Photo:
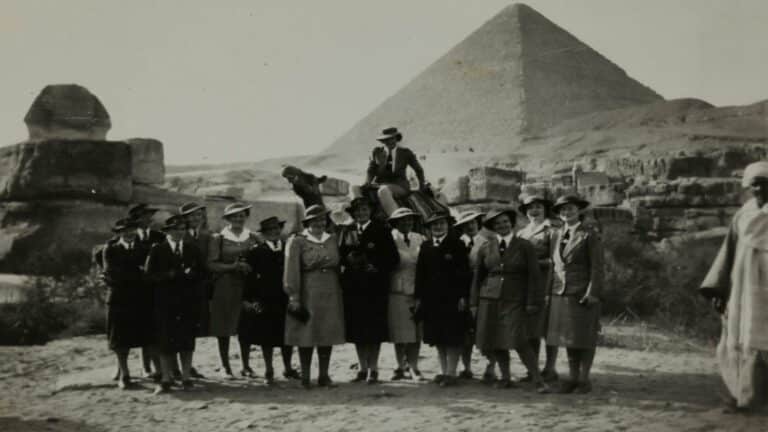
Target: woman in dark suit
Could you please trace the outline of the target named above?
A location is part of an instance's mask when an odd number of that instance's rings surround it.
[[[515,349],[526,367],[539,392],[548,392],[548,388],[541,378],[534,353],[528,342],[526,327],[528,316],[538,313],[543,306],[544,298],[537,257],[531,243],[515,235],[514,228],[517,214],[512,210],[495,210],[488,213],[485,224],[486,228],[494,232],[495,236],[491,237],[479,248],[472,289],[471,304],[476,311],[477,321],[476,344],[482,351],[493,356],[500,366],[502,377],[496,384],[496,388],[510,388],[514,386],[510,377],[510,362],[509,349]]]
[[[123,219],[116,222],[112,230],[118,236],[106,244],[103,250],[104,280],[108,288],[107,299],[107,336],[110,349],[115,352],[118,363],[118,385],[122,390],[133,386],[127,362],[130,349],[148,346],[151,340],[151,322],[145,318],[152,311],[151,292],[144,282],[142,268],[144,264],[144,256],[136,246],[136,230],[138,226],[133,220]]]
[[[251,344],[258,344],[261,348],[265,365],[265,378],[268,384],[274,383],[273,352],[275,347],[279,347],[281,351],[285,378],[300,379],[300,375],[291,365],[293,347],[284,344],[286,314],[288,298],[283,289],[283,281],[285,250],[284,243],[281,234],[285,222],[273,216],[261,221],[259,231],[264,241],[250,249],[244,256],[253,271],[247,275],[243,293],[243,306],[238,333],[243,370],[253,375],[249,362]]]
[[[600,297],[602,292],[604,272],[603,268],[604,264],[602,242],[597,231],[582,224],[581,212],[588,206],[588,202],[575,195],[568,195],[558,199],[553,208],[565,224],[554,237],[553,251],[553,261],[554,265],[547,338],[547,344],[566,348],[569,362],[570,380],[563,382],[561,393],[590,393],[592,386],[589,377],[594,358],[600,324]]]
[[[182,385],[186,389],[192,387],[190,372],[199,322],[199,292],[193,288],[199,279],[203,264],[196,245],[183,241],[186,224],[182,216],[172,216],[166,220],[163,230],[166,234],[166,240],[153,246],[147,259],[146,268],[147,278],[153,284],[154,298],[154,317],[156,336],[155,342],[161,358],[162,372],[162,380],[155,393],[169,392],[172,381],[172,367],[175,355],[180,354],[181,362]]]
[[[417,315],[423,317],[423,325],[424,342],[437,347],[441,371],[435,378],[435,382],[444,387],[457,384],[456,372],[468,328],[468,299],[471,280],[468,251],[464,243],[453,233],[448,232],[450,215],[446,213],[438,213],[427,219],[425,223],[431,235],[431,239],[422,244],[417,262],[415,289],[415,297],[417,301]]]
[[[341,281],[344,295],[344,304],[347,341],[355,344],[360,368],[353,382],[359,382],[367,380],[369,384],[378,383],[378,363],[381,343],[388,339],[387,309],[391,273],[399,262],[399,254],[391,234],[380,222],[371,220],[372,204],[365,198],[355,198],[347,210],[355,219],[354,223],[345,227],[340,244],[341,263],[342,267]]]

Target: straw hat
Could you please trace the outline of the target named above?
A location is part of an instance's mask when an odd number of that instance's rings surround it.
[[[561,207],[568,204],[573,204],[577,206],[581,210],[589,206],[591,204],[582,198],[575,194],[570,194],[559,197],[556,201],[552,207],[554,212],[558,212]]]
[[[240,203],[232,203],[225,207],[223,215],[224,218],[228,217],[235,214],[250,210],[253,206],[251,205]]]

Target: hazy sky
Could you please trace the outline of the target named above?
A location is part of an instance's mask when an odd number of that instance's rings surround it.
[[[318,152],[463,38],[513,1],[505,0],[321,0],[164,1],[48,0],[0,0],[0,146],[21,141],[28,136],[22,119],[40,88],[49,83],[79,83],[99,96],[112,117],[111,139],[146,136],[164,141],[167,162],[173,164],[207,162],[249,161],[278,156]],[[626,70],[629,74],[667,98],[697,97],[718,105],[745,104],[768,98],[768,0],[527,0],[530,5]]]

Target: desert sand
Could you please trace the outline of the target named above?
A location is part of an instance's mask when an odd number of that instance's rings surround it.
[[[277,386],[267,387],[261,379],[226,381],[217,377],[217,357],[213,338],[200,340],[194,362],[207,377],[193,391],[175,391],[166,395],[152,396],[152,385],[142,377],[140,390],[121,391],[110,381],[114,361],[107,349],[104,337],[83,337],[56,341],[41,347],[0,347],[0,431],[212,431],[216,430],[297,431],[485,431],[506,430],[529,431],[549,430],[566,431],[763,431],[768,429],[766,415],[734,416],[721,413],[721,388],[711,348],[635,326],[631,327],[605,327],[604,346],[599,349],[594,372],[594,393],[585,396],[565,395],[538,395],[529,387],[499,391],[474,380],[446,390],[430,383],[386,382],[380,385],[352,384],[345,382],[354,375],[354,351],[349,344],[334,350],[332,375],[339,384],[338,388],[303,390],[297,381],[283,381],[279,365]],[[438,370],[434,349],[424,348],[422,369],[429,378]],[[388,379],[393,366],[392,345],[382,347],[382,377]],[[473,361],[474,372],[481,372],[485,362],[476,351]],[[254,365],[258,375],[263,371],[260,354],[254,349]],[[140,377],[138,354],[134,352],[131,365]],[[563,354],[558,366],[561,374],[567,370]],[[524,372],[518,362],[512,371],[519,376]],[[233,367],[238,370],[239,363],[233,346]]]

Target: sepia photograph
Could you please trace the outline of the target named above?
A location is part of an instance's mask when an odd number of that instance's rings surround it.
[[[768,432],[768,2],[761,0],[323,0],[69,0],[0,0],[0,331],[0,432],[415,431]]]

